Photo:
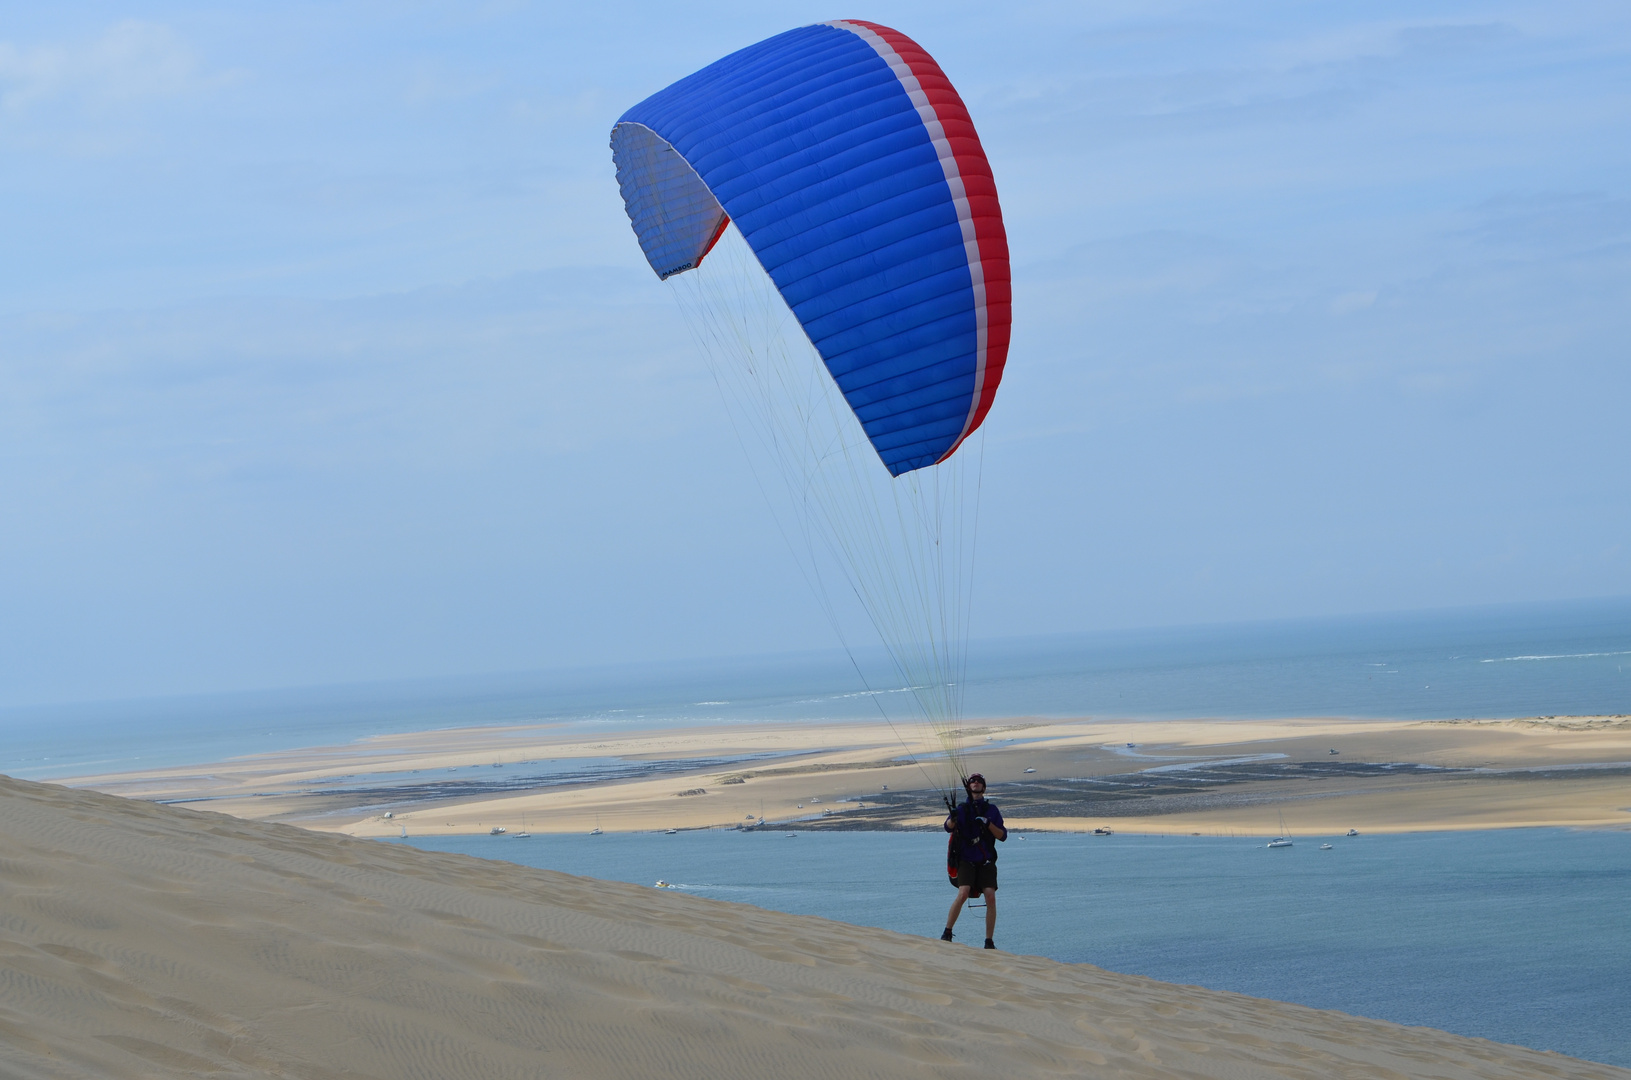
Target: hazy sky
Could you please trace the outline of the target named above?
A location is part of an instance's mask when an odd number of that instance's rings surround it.
[[[1631,10],[1622,3],[1162,3],[1010,5],[882,2],[864,11],[758,1],[739,4],[0,4],[0,705],[824,647],[833,639],[769,520],[674,304],[646,267],[621,209],[607,146],[609,126],[630,104],[727,52],[809,21],[864,16],[915,36],[958,84],[983,135],[1004,203],[1015,269],[1015,337],[1007,375],[988,423],[976,636],[1631,594]]]

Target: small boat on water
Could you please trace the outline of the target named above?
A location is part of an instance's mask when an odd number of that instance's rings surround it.
[[[1333,846],[1329,843],[1321,843],[1319,850],[1332,850]]]
[[[1344,834],[1349,837],[1356,837],[1360,835],[1357,829],[1351,828]]]
[[[1036,769],[1034,767],[1030,768],[1026,768],[1023,773],[1030,774],[1035,773]]]
[[[665,835],[677,835],[678,830],[674,828],[670,828],[665,831]]]
[[[1094,835],[1103,835],[1105,836],[1112,835],[1112,830],[1107,827],[1098,827],[1093,830]]]
[[[670,883],[662,879],[658,879],[655,884],[655,888],[666,889],[675,889],[679,887],[676,884]]]
[[[593,836],[602,835],[601,827],[597,826],[588,834]]]
[[[490,836],[497,836],[505,834],[507,831],[503,826],[495,826],[490,829]]]
[[[1293,841],[1287,837],[1281,836],[1270,840],[1266,846],[1271,849],[1286,848],[1294,847]]]

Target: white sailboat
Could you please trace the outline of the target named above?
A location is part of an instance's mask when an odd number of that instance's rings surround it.
[[[1294,846],[1292,840],[1289,836],[1284,821],[1283,814],[1281,814],[1279,819],[1280,823],[1280,835],[1270,840],[1266,846],[1270,849],[1290,848]]]

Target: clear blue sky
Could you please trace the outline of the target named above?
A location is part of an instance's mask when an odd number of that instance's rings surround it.
[[[888,22],[929,47],[966,97],[998,175],[1015,265],[1015,338],[1007,377],[989,420],[976,637],[1631,594],[1631,11],[1623,3],[881,4],[854,10],[761,2],[748,4],[5,4],[0,41],[0,705],[828,647],[831,635],[775,532],[672,303],[646,268],[621,210],[607,147],[608,128],[625,107],[722,54],[789,27],[841,16]]]

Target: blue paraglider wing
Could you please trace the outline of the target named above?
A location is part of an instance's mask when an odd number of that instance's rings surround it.
[[[903,34],[874,24],[848,21],[799,28],[743,49],[675,83],[627,111],[611,132],[614,161],[630,222],[655,273],[664,278],[696,268],[733,220],[821,356],[884,464],[895,476],[945,460],[984,419],[1001,378],[1009,339],[1010,293],[1006,239],[990,169],[964,104],[931,57]]]

